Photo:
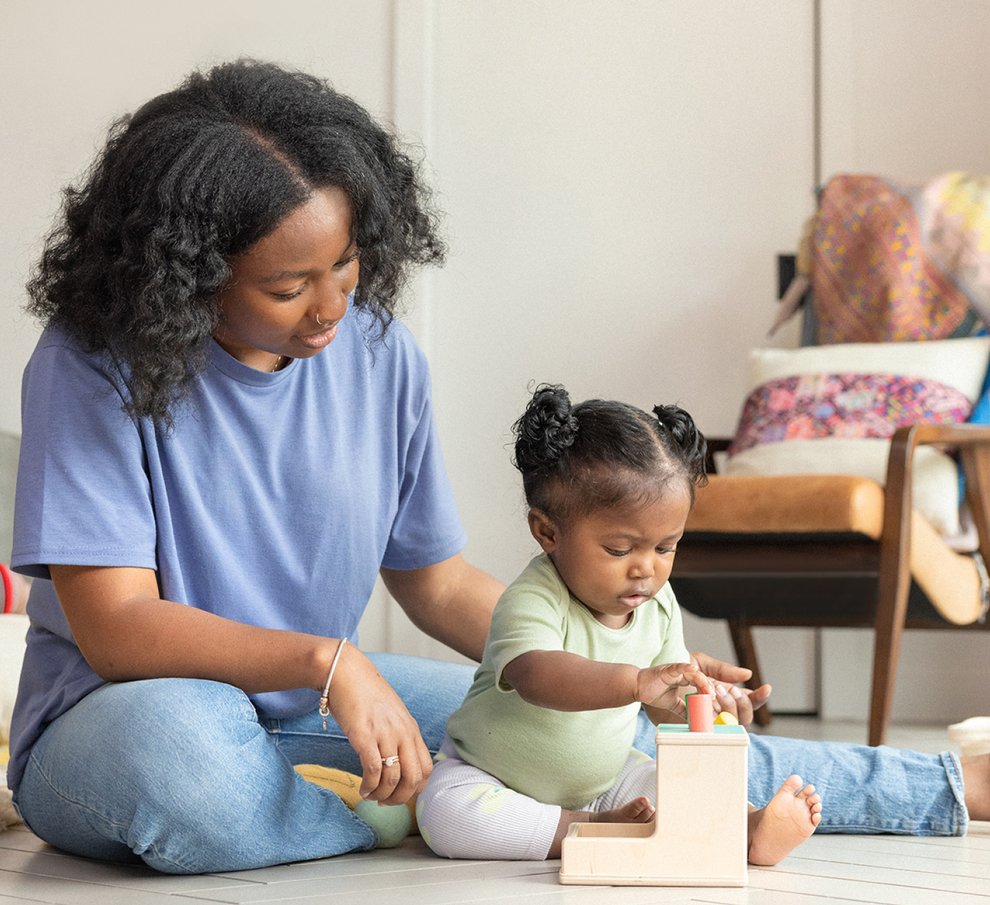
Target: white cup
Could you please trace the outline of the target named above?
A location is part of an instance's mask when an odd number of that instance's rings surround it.
[[[973,717],[949,726],[948,731],[949,739],[960,747],[962,756],[972,756],[986,753],[990,753],[990,717]]]

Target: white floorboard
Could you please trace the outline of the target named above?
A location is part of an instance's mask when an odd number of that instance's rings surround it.
[[[71,857],[51,848],[21,826],[0,833],[0,905],[204,905],[208,903],[283,905],[329,902],[339,905],[506,905],[834,905],[990,905],[990,823],[976,823],[967,838],[917,838],[897,836],[815,836],[774,869],[750,869],[748,886],[736,889],[560,886],[557,876],[560,862],[451,862],[434,857],[417,836],[395,849],[231,874],[190,877],[162,876],[142,867],[112,865]],[[823,724],[813,719],[777,718],[773,728],[778,734],[845,741],[863,741],[866,727],[858,724]],[[893,727],[890,743],[931,752],[951,749],[943,727]]]

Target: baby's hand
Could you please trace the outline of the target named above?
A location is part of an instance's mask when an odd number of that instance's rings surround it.
[[[678,689],[685,687],[692,687],[703,693],[711,692],[711,682],[694,663],[673,663],[639,670],[637,683],[638,700],[650,707],[669,711],[681,715],[685,713],[683,698]]]

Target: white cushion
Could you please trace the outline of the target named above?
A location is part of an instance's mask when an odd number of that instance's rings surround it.
[[[802,347],[794,350],[772,349],[756,349],[751,351],[749,361],[749,384],[747,392],[770,380],[790,376],[847,372],[896,374],[938,380],[961,391],[974,403],[978,397],[986,374],[990,349],[990,337],[980,336],[953,339],[912,342],[848,343]]]
[[[1,614],[0,619],[0,744],[6,744],[9,740],[10,723],[26,646],[26,635],[28,628],[28,616],[24,614]]]

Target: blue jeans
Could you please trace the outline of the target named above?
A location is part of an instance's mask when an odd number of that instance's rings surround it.
[[[787,777],[794,773],[816,786],[823,799],[823,817],[816,833],[874,834],[881,833],[924,836],[964,835],[970,820],[964,802],[962,771],[958,758],[950,752],[934,755],[884,746],[877,747],[750,734],[748,777],[748,800],[759,808],[766,804]],[[642,715],[635,747],[655,754],[655,730]]]
[[[331,720],[324,735],[318,712],[280,721],[260,714],[242,691],[214,681],[159,679],[106,685],[90,694],[49,726],[33,748],[14,801],[29,827],[49,843],[74,854],[115,861],[141,860],[164,873],[196,873],[240,870],[373,848],[376,836],[335,794],[304,780],[293,769],[293,764],[314,763],[360,773],[360,763],[338,726]],[[953,755],[930,756],[892,749],[751,736],[749,797],[756,805],[764,804],[792,771],[815,783],[823,795],[825,816],[820,831],[949,835],[965,833],[967,821],[959,765]],[[390,654],[372,654],[377,667],[405,701],[432,752],[440,748],[448,715],[461,702],[473,675],[473,667]],[[643,720],[636,747],[654,752],[653,729]]]

